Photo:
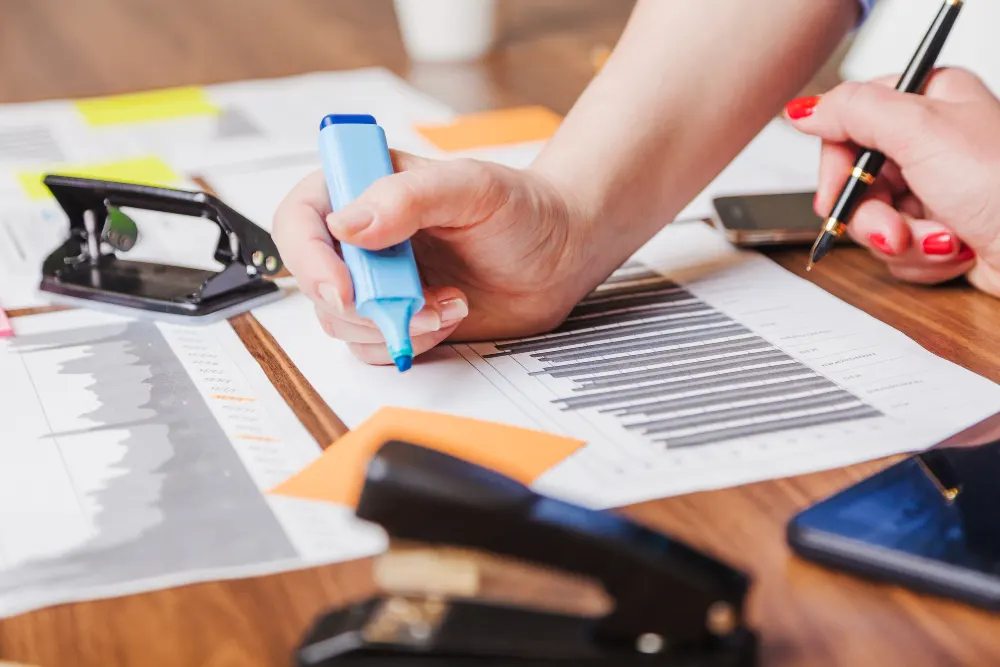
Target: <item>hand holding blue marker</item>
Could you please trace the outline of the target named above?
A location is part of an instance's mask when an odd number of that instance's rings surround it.
[[[342,254],[353,279],[356,311],[362,316],[373,321],[382,332],[392,359],[400,371],[407,371],[412,366],[413,352],[409,331],[411,318],[424,306],[423,291],[410,241],[404,242],[379,251],[370,251],[341,243]],[[358,197],[378,179],[395,173],[384,132],[371,115],[328,115],[321,123],[319,148],[333,211],[338,211]]]

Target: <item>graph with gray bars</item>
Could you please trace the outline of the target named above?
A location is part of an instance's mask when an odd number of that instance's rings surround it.
[[[765,434],[879,417],[879,411],[672,281],[638,263],[629,263],[617,271],[608,281],[578,305],[566,322],[552,334],[494,343],[495,351],[481,356],[492,365],[502,356],[518,362],[527,377],[543,382],[556,396],[552,403],[563,412],[607,415],[627,430],[669,448],[694,447]]]

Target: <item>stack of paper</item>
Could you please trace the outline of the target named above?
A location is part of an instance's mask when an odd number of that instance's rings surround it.
[[[466,156],[521,168],[529,166],[561,123],[560,116],[543,107],[527,107],[461,116],[417,91],[384,69],[372,69],[140,92],[94,99],[56,101],[0,106],[0,308],[28,307],[44,303],[36,289],[41,261],[61,241],[66,229],[63,216],[40,181],[43,174],[54,172],[192,188],[204,182],[233,207],[264,228],[270,229],[275,210],[294,185],[319,166],[316,143],[319,121],[329,113],[371,113],[385,129],[391,148],[446,160]],[[814,187],[819,145],[777,121],[771,124],[706,191],[681,213],[681,218],[709,217],[712,195],[805,190]],[[159,218],[142,227],[146,233],[132,253],[134,259],[154,257],[163,262],[212,269],[218,266],[211,257],[217,231],[206,223],[203,230]]]

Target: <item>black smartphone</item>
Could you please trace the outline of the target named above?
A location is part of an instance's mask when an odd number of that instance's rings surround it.
[[[740,246],[785,245],[813,244],[823,227],[823,220],[816,215],[813,206],[815,191],[800,193],[746,195],[718,197],[713,200],[715,214],[712,221],[715,227],[725,234],[729,241]]]
[[[787,536],[792,549],[802,557],[834,567],[1000,612],[1000,414],[933,449],[895,465],[797,515],[788,525]]]

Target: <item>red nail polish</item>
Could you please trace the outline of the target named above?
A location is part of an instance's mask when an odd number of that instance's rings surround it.
[[[958,262],[964,262],[969,261],[975,258],[976,256],[975,252],[970,248],[963,244],[956,258]]]
[[[884,254],[892,256],[896,253],[889,243],[884,235],[879,233],[873,233],[869,235],[869,241],[871,245]]]
[[[943,232],[927,236],[922,243],[922,247],[925,254],[938,256],[951,254],[955,250],[953,236],[949,233]]]
[[[811,96],[813,97],[798,98],[793,100],[786,105],[786,112],[791,119],[798,120],[810,116],[821,99],[819,96]]]

